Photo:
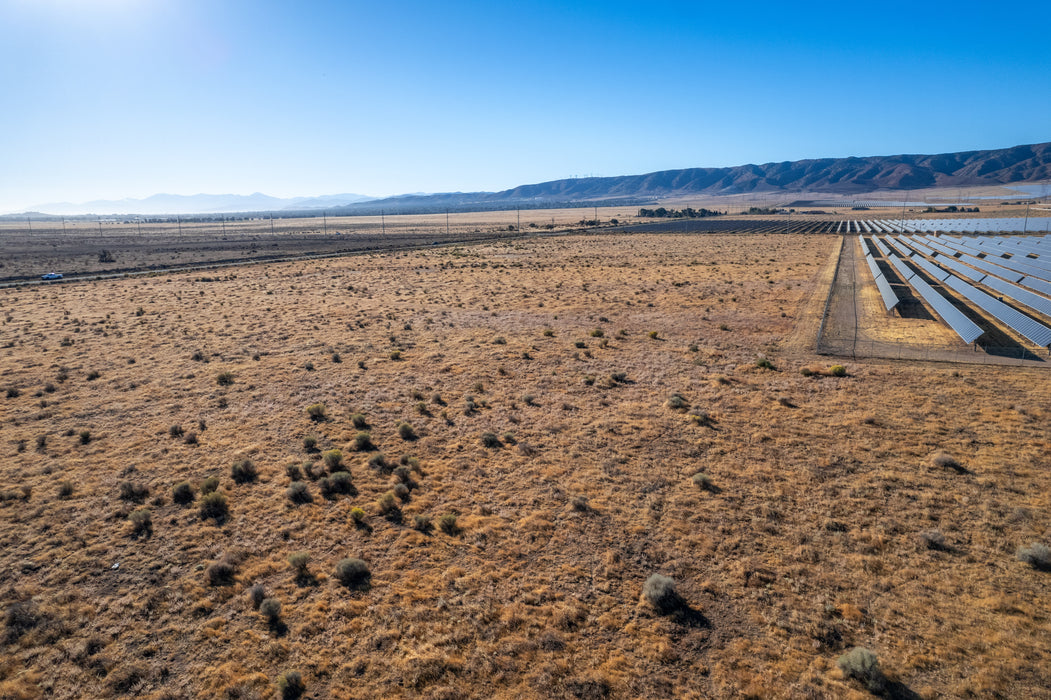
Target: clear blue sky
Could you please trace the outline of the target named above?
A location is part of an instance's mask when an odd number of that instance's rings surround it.
[[[200,0],[0,0],[0,211],[20,210],[37,203],[207,192],[291,196],[348,192],[376,195],[418,192],[489,190],[577,175],[619,175],[693,166],[724,166],[819,157],[943,152],[1003,147],[1051,140],[1051,2],[990,3],[584,2],[295,2]]]

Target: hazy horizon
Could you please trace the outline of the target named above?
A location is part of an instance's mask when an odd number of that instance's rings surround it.
[[[0,51],[0,84],[13,101],[0,117],[0,143],[7,165],[0,174],[0,212],[20,212],[45,203],[140,199],[161,193],[263,193],[280,199],[350,192],[379,197],[416,192],[492,191],[575,176],[616,176],[692,167],[723,167],[814,158],[985,150],[1048,141],[1045,125],[1031,117],[1051,107],[1051,94],[1033,88],[1046,79],[1047,61],[1027,48],[1039,44],[1051,7],[1028,7],[1023,22],[984,4],[954,5],[951,12],[894,2],[876,12],[829,4],[790,14],[778,3],[701,8],[692,3],[659,2],[642,9],[632,3],[536,3],[509,9],[480,3],[312,4],[138,0],[0,0],[0,22],[8,30]]]

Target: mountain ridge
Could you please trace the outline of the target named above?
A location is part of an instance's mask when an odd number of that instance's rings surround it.
[[[250,195],[157,195],[139,200],[100,200],[79,205],[64,204],[36,205],[33,210],[51,215],[87,211],[118,212],[120,206],[148,203],[144,209],[124,209],[126,214],[155,215],[267,212],[305,213],[324,208],[331,214],[422,213],[445,210],[494,209],[505,207],[575,206],[648,203],[660,198],[688,195],[729,195],[755,193],[800,192],[851,195],[887,190],[1000,185],[1051,180],[1051,142],[1004,148],[929,155],[921,154],[808,159],[716,168],[692,168],[656,171],[639,175],[563,179],[523,185],[496,192],[451,192],[431,194],[406,194],[380,198],[349,194],[281,199],[258,193]]]

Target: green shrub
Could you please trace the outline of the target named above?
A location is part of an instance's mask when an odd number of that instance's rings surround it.
[[[365,431],[361,431],[356,434],[353,442],[355,450],[360,451],[370,451],[375,449],[375,447],[371,440],[371,436],[369,432]]]
[[[129,481],[124,481],[119,486],[119,491],[120,499],[137,503],[141,503],[150,493],[148,485],[137,484]]]
[[[172,489],[172,501],[181,505],[186,505],[190,503],[194,500],[195,495],[193,487],[188,481],[183,481],[174,485]]]
[[[367,419],[365,415],[361,413],[355,413],[351,415],[351,421],[353,426],[357,429],[361,430],[369,427]]]
[[[219,478],[215,476],[209,476],[201,484],[201,491],[202,495],[210,494],[218,489],[219,485]]]
[[[132,535],[135,537],[150,537],[153,533],[152,519],[151,512],[146,508],[140,508],[133,511],[129,516],[129,520],[132,525]]]
[[[391,465],[382,453],[377,453],[370,458],[368,462],[369,466],[382,472],[389,472],[391,469]]]
[[[236,561],[225,555],[218,560],[209,565],[205,570],[205,576],[210,586],[219,586],[234,585],[237,571]]]
[[[184,430],[181,425],[174,424],[169,427],[169,436],[173,438],[178,438],[184,436]]]
[[[248,458],[234,462],[231,468],[231,477],[235,483],[240,484],[251,483],[256,481],[258,477],[257,468],[251,460]]]
[[[829,370],[830,375],[836,377],[845,377],[847,374],[846,368],[841,365],[832,365]]]
[[[554,330],[550,328],[545,328],[543,331],[543,336],[546,337],[553,337],[555,334]]]
[[[693,483],[702,490],[707,491],[711,491],[714,485],[710,476],[702,472],[695,474],[692,478]]]
[[[341,471],[343,464],[343,456],[341,450],[336,448],[325,451],[322,457],[324,463],[330,472],[334,472]]]
[[[329,476],[323,478],[318,481],[318,485],[324,498],[331,498],[337,495],[351,493],[353,487],[350,473],[345,471],[336,471]]]
[[[221,386],[229,386],[233,384],[235,379],[233,374],[228,371],[224,371],[217,376],[217,383]]]
[[[667,407],[673,410],[684,410],[689,408],[689,403],[680,393],[676,392],[670,396],[666,403]]]
[[[313,499],[310,494],[307,484],[301,481],[293,481],[288,488],[286,492],[287,497],[294,503],[301,504],[311,503]]]
[[[394,486],[392,491],[395,495],[397,497],[404,502],[408,500],[410,496],[410,491],[407,485],[403,483],[399,483]]]
[[[1019,560],[1028,564],[1035,569],[1046,571],[1051,569],[1051,550],[1048,546],[1041,543],[1034,542],[1027,547],[1019,547],[1015,555]]]
[[[303,446],[305,451],[309,453],[313,453],[317,450],[318,438],[314,435],[308,435],[303,438]]]
[[[363,560],[356,558],[344,558],[337,563],[335,571],[336,578],[345,586],[349,588],[358,588],[367,586],[371,575],[368,565]]]
[[[60,499],[68,499],[73,495],[74,491],[73,483],[69,481],[63,481],[59,483],[57,494]]]
[[[388,517],[401,511],[397,503],[395,495],[392,491],[388,491],[381,496],[377,503],[379,511],[384,516]]]
[[[880,694],[885,689],[886,679],[879,665],[876,655],[865,647],[856,647],[837,659],[837,665],[847,677],[857,680],[863,684],[867,690],[875,694]]]
[[[418,437],[414,428],[410,423],[403,422],[398,425],[398,434],[403,440],[410,441],[415,441]]]
[[[652,339],[659,339],[659,335],[657,331],[651,331],[648,333],[648,337]]]
[[[315,422],[322,422],[327,420],[326,409],[325,405],[320,402],[307,406],[306,411],[311,420]]]
[[[289,564],[298,577],[306,576],[308,572],[308,567],[310,560],[310,554],[305,551],[300,551],[289,555],[287,559]]]
[[[365,512],[362,508],[358,507],[353,507],[350,511],[350,516],[352,520],[355,524],[359,525],[363,523],[366,516]]]
[[[431,519],[428,515],[418,514],[413,517],[413,528],[421,532],[426,533],[432,529]]]
[[[223,523],[228,515],[228,503],[225,495],[219,492],[212,492],[206,494],[201,498],[199,508],[201,520],[212,519],[218,524]]]
[[[760,358],[756,363],[756,367],[759,368],[772,370],[776,369],[773,363],[769,359],[765,358]]]
[[[91,442],[92,436],[90,430],[84,429],[79,432],[79,440],[82,445],[85,445]]]
[[[248,596],[253,609],[260,610],[263,602],[267,598],[264,586],[260,583],[256,583],[248,589]]]
[[[459,533],[460,529],[457,523],[457,514],[449,513],[441,516],[438,522],[440,530],[449,535],[455,535]]]
[[[266,617],[271,624],[275,624],[280,621],[281,611],[281,603],[273,597],[269,597],[262,600],[259,605],[259,612]]]
[[[393,361],[400,361],[402,358],[402,354],[400,350],[392,350],[389,354],[389,359]]]
[[[800,369],[800,374],[805,377],[809,377],[813,375],[815,373],[811,369],[807,367],[804,367]]]
[[[658,574],[651,574],[644,583],[642,594],[644,600],[659,611],[665,613],[672,611],[680,606],[681,600],[675,588],[675,582],[672,578]]]
[[[306,693],[306,687],[299,672],[293,671],[285,671],[278,679],[277,686],[282,700],[298,700]]]
[[[495,449],[503,446],[498,436],[492,432],[483,432],[480,438],[481,443],[485,448]]]
[[[589,334],[591,337],[600,338],[604,337],[604,333],[603,329],[599,328],[594,328],[596,329],[591,330]]]

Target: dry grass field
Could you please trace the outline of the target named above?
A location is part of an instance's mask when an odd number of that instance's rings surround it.
[[[322,698],[532,698],[871,697],[836,661],[856,645],[873,651],[887,679],[879,691],[889,698],[1051,698],[1051,574],[1016,557],[1017,548],[1051,543],[1051,376],[1044,370],[875,361],[846,365],[844,377],[805,348],[822,306],[839,237],[766,235],[581,235],[243,267],[204,277],[190,273],[0,291],[0,698],[274,698]],[[653,573],[672,578],[675,593],[644,585]]]

